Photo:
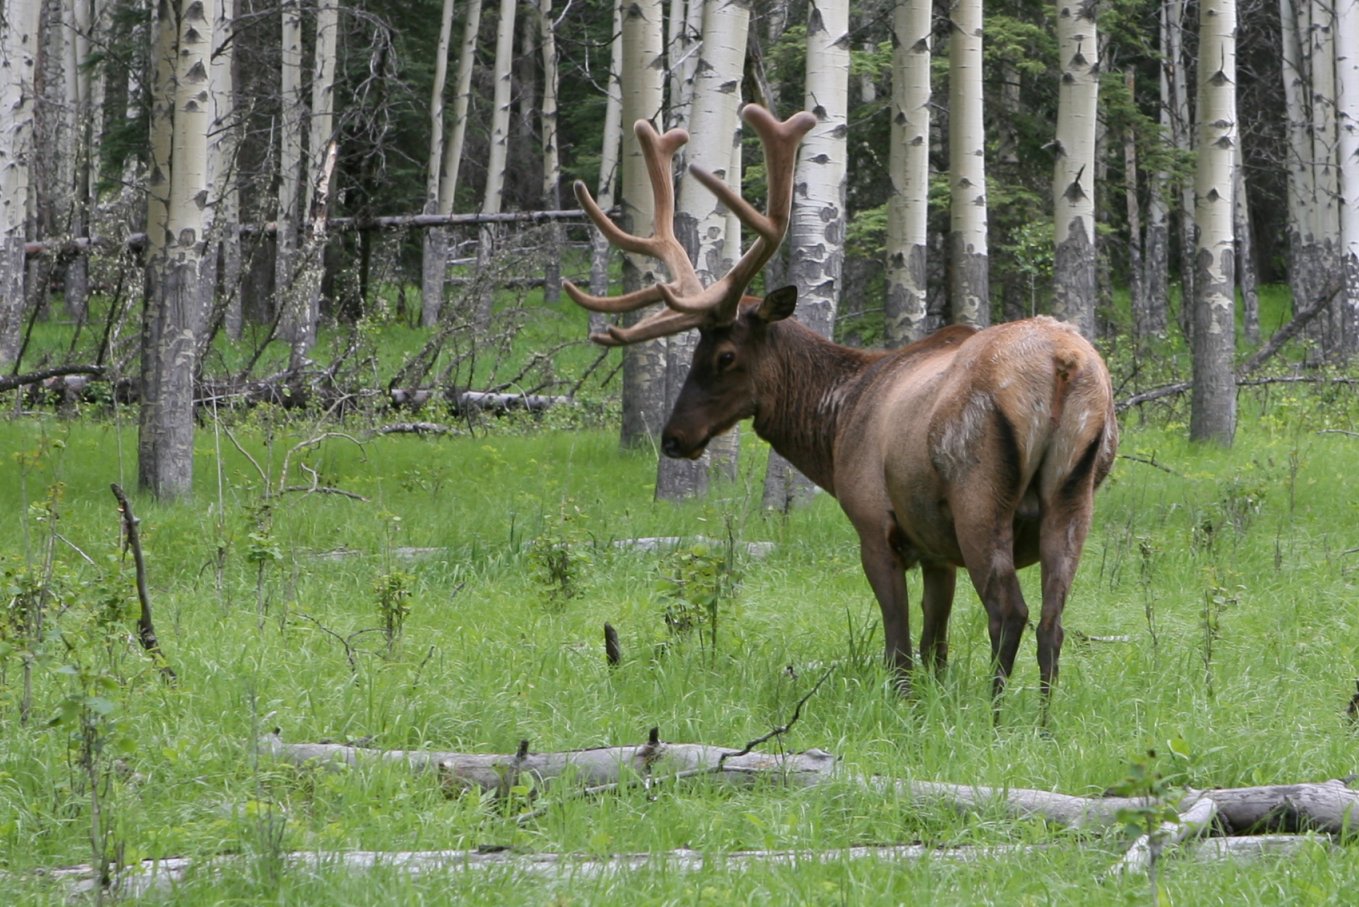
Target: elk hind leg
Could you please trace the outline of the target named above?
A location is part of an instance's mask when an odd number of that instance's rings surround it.
[[[1079,561],[1084,542],[1091,524],[1093,488],[1087,482],[1084,488],[1067,495],[1059,495],[1045,510],[1041,523],[1039,552],[1042,576],[1042,604],[1036,635],[1043,717],[1046,724],[1048,704],[1058,677],[1060,653],[1064,637],[1062,617],[1066,601]]]
[[[922,663],[932,667],[937,677],[942,677],[946,667],[948,651],[948,624],[952,608],[956,584],[956,570],[953,566],[922,564],[923,593],[922,598],[923,620],[920,653]]]
[[[959,533],[959,540],[967,570],[987,613],[994,671],[993,696],[998,700],[1012,671],[1019,644],[1029,613],[1021,591],[1015,567],[1012,516],[1011,512],[974,508],[972,513],[954,507],[956,525],[971,527]]]

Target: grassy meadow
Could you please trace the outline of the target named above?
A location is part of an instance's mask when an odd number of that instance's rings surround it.
[[[457,437],[368,436],[359,425],[322,426],[265,409],[204,422],[197,438],[194,499],[166,505],[136,493],[135,412],[105,409],[74,420],[48,410],[6,415],[0,429],[0,573],[5,581],[0,649],[0,903],[65,904],[68,890],[40,870],[90,862],[95,844],[128,863],[154,857],[236,856],[146,903],[891,904],[1347,903],[1359,887],[1359,848],[1314,846],[1290,857],[1215,863],[1165,858],[1155,893],[1146,877],[1103,878],[1129,840],[902,802],[845,783],[810,790],[734,789],[701,779],[585,799],[549,789],[541,818],[518,823],[527,801],[443,796],[435,780],[392,768],[299,769],[256,756],[255,740],[276,728],[287,742],[364,741],[376,746],[511,754],[523,739],[537,752],[642,742],[653,725],[665,740],[737,747],[783,723],[822,673],[830,674],[788,734],[763,749],[829,749],[854,773],[1094,795],[1147,770],[1167,789],[1321,781],[1359,771],[1359,732],[1344,714],[1359,675],[1359,394],[1283,384],[1242,391],[1239,439],[1231,450],[1187,444],[1184,403],[1125,414],[1120,462],[1098,498],[1095,523],[1066,615],[1067,641],[1048,734],[1040,732],[1034,638],[1026,635],[999,725],[992,722],[985,618],[969,583],[960,578],[946,677],[918,677],[912,698],[899,698],[880,662],[881,630],[851,529],[827,495],[786,517],[759,509],[765,447],[746,429],[740,477],[700,503],[654,504],[655,452],[619,450],[614,426],[512,418]],[[588,857],[690,848],[710,859],[703,871],[679,872],[664,862],[605,876],[568,872],[553,881],[506,869],[425,875],[287,867],[280,855],[293,851],[408,851],[481,847]],[[1036,844],[1029,852],[974,861],[846,859],[813,865],[726,866],[724,855],[748,849],[817,849],[918,842],[934,846]],[[140,525],[157,631],[179,683],[168,686],[132,635],[138,603],[110,482],[129,489]],[[613,544],[649,535],[708,538],[656,553]],[[605,666],[601,626],[618,628],[623,663]],[[302,464],[340,495],[276,489],[311,482]],[[767,557],[746,555],[743,542],[773,542]],[[1022,574],[1036,614],[1039,573]]]

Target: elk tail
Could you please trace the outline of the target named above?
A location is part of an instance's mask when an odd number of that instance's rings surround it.
[[[1067,397],[1074,377],[1079,373],[1082,363],[1081,358],[1076,352],[1069,350],[1060,350],[1053,355],[1054,372],[1052,400],[1050,408],[1051,425],[1056,428],[1060,423]]]

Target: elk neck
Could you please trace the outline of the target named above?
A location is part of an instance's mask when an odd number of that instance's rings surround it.
[[[836,344],[791,319],[769,325],[770,334],[756,381],[757,404],[753,425],[756,433],[808,478],[834,495],[834,445],[841,418],[860,390],[862,381],[871,365],[887,354],[883,351],[863,351]]]

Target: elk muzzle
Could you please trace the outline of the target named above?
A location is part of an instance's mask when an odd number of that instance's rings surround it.
[[[700,440],[695,440],[693,436],[677,429],[668,423],[663,431],[661,448],[665,456],[676,459],[698,459],[705,452],[709,437],[704,435]]]

